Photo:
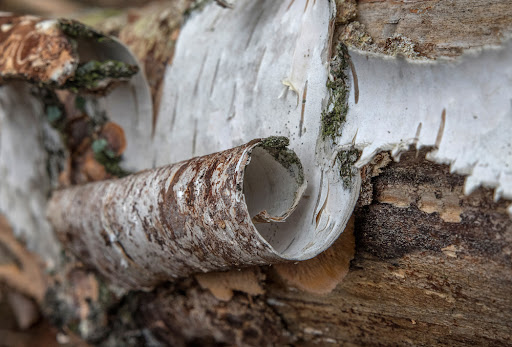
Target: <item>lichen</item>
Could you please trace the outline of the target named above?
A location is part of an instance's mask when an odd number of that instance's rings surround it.
[[[279,136],[271,136],[263,139],[260,146],[264,148],[270,154],[284,167],[289,171],[292,176],[297,178],[298,183],[301,184],[304,182],[303,167],[301,162],[299,158],[294,151],[286,148],[289,144],[289,140],[287,137]]]
[[[392,36],[378,42],[375,41],[366,30],[365,25],[355,21],[346,25],[340,33],[339,40],[349,47],[358,49],[363,51],[377,53],[392,56],[402,55],[410,59],[422,59],[429,58],[427,54],[422,52],[419,44],[401,34],[396,33]]]
[[[289,144],[289,140],[287,137],[281,136],[272,136],[266,138],[262,140],[261,145],[264,148],[283,148],[288,146]]]
[[[87,26],[75,20],[69,19],[64,19],[62,18],[58,20],[58,24],[63,33],[70,37],[75,38],[93,39],[99,42],[110,40],[109,38]]]
[[[112,175],[119,177],[124,177],[130,173],[121,168],[120,164],[122,157],[117,155],[109,148],[107,140],[100,138],[93,141],[91,148],[94,153],[94,156],[97,161],[104,166],[105,170]]]
[[[357,15],[357,5],[355,0],[335,0],[336,8],[336,19],[335,17],[336,24],[343,24],[348,22],[354,19]]]
[[[339,165],[339,172],[345,189],[349,189],[351,187],[354,176],[357,171],[354,167],[354,163],[358,160],[359,156],[359,151],[354,148],[349,148],[351,149],[341,151],[337,154],[336,158]]]
[[[129,78],[138,72],[138,68],[137,66],[114,60],[108,60],[104,61],[90,61],[85,63],[79,64],[73,77],[67,80],[63,87],[65,89],[75,92],[82,90],[95,90],[100,84],[100,82],[110,79],[124,79]]]
[[[329,97],[326,109],[322,113],[322,136],[324,140],[330,137],[334,141],[337,137],[341,135],[341,128],[346,119],[346,117],[348,110],[348,97],[349,93],[348,84],[348,77],[346,71],[348,67],[348,61],[349,57],[347,49],[345,45],[339,44],[336,50],[336,54],[332,59],[330,65],[330,75],[327,84],[329,91]]]

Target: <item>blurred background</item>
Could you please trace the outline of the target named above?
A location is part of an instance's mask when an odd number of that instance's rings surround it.
[[[0,277],[2,277],[0,281],[0,347],[19,347],[88,346],[85,342],[75,336],[72,332],[64,331],[59,332],[55,327],[55,322],[51,322],[44,318],[33,298],[21,293],[5,282],[12,282],[27,286],[29,292],[43,290],[44,284],[39,283],[37,273],[39,266],[39,260],[31,254],[20,247],[19,241],[13,235],[10,227],[0,214]],[[73,18],[81,16],[96,16],[99,12],[103,18],[125,13],[128,8],[137,8],[150,3],[163,3],[167,1],[125,0],[0,0],[0,12],[10,12],[16,14],[28,14],[51,18],[60,17]],[[12,249],[17,250],[13,255]],[[17,268],[23,268],[22,272]]]
[[[124,8],[141,6],[149,2],[144,0],[0,0],[0,10],[4,12],[12,12],[20,14],[34,14],[42,16],[48,16],[52,17],[61,16],[69,16],[79,12],[90,11],[97,9],[104,9],[109,8],[115,10],[120,10]]]

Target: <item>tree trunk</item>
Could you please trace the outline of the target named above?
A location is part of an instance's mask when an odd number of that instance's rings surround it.
[[[390,150],[379,150],[349,183],[357,187],[358,198],[344,231],[329,249],[312,259],[300,262],[236,269],[227,272],[197,274],[171,282],[161,283],[152,289],[127,291],[110,285],[93,267],[89,267],[67,252],[58,272],[37,280],[37,289],[29,289],[27,278],[35,278],[28,269],[38,268],[37,262],[12,239],[2,238],[0,277],[6,285],[1,292],[21,292],[40,308],[47,320],[57,327],[60,340],[72,343],[79,337],[94,345],[250,346],[283,345],[304,346],[323,345],[512,345],[512,223],[507,202],[491,189],[481,187],[465,195],[465,176],[452,172],[449,166],[428,160],[439,144],[437,139],[430,146],[417,149],[413,146],[398,156]],[[512,29],[512,7],[507,0],[438,1],[432,0],[409,2],[336,0],[337,15],[330,25],[332,57],[340,42],[354,54],[359,51],[417,59],[440,60],[459,57],[467,48],[477,49],[504,44]],[[160,105],[166,103],[164,74],[172,65],[184,11],[208,11],[195,2],[173,1],[154,4],[105,19],[100,13],[84,15],[79,19],[108,34],[117,36],[137,56],[148,80],[153,105],[152,126],[158,125]],[[68,143],[64,146],[72,155],[75,173],[89,172],[81,176],[68,174],[68,185],[112,177],[100,164],[100,175],[92,178],[90,167],[98,164]],[[306,84],[303,93],[297,93],[297,100],[306,101],[306,90],[312,94],[312,84]],[[37,235],[28,233],[27,245],[37,249]],[[140,168],[148,167],[149,158],[140,158]],[[1,235],[7,235],[9,227],[2,220]],[[58,247],[53,239],[48,244],[53,255]],[[14,339],[11,326],[0,326]],[[195,138],[191,155],[198,155]],[[191,92],[202,88],[193,82]],[[198,124],[190,124],[193,133]],[[38,200],[46,193],[38,191]],[[353,90],[349,97],[358,99]],[[103,136],[99,129],[94,136]]]

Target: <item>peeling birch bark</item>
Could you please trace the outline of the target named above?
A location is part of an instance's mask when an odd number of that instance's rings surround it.
[[[335,218],[341,227],[344,214],[351,213],[352,194],[360,194],[357,175],[346,186],[339,173],[354,174],[352,145],[364,151],[358,167],[371,160],[377,150],[391,149],[396,160],[408,145],[437,147],[430,155],[434,160],[452,162],[452,169],[469,175],[466,192],[471,191],[471,181],[497,188],[496,197],[509,190],[507,139],[502,140],[510,125],[506,99],[510,89],[510,68],[501,54],[511,46],[465,57],[455,62],[421,63],[351,51],[353,65],[360,76],[358,89],[352,89],[346,121],[331,138],[335,145],[321,136],[320,112],[329,106],[325,81],[335,79],[327,74],[329,55],[315,51],[329,52],[327,1],[252,2],[239,0],[232,11],[206,9],[194,15],[184,29],[173,66],[168,67],[155,148],[142,128],[127,130],[128,144],[140,141],[133,159],[135,167],[148,168],[155,162],[163,164],[239,144],[254,137],[281,133],[292,137],[292,144],[300,149],[310,186],[299,206],[298,239],[318,238],[320,243],[310,247],[319,251],[337,236],[335,228],[327,234],[318,230]],[[278,333],[291,339],[289,343],[312,343],[403,344],[411,341],[422,344],[497,344],[510,342],[510,223],[503,203],[492,202],[481,190],[469,197],[463,195],[459,176],[449,174],[444,166],[427,163],[422,168],[414,153],[408,153],[380,178],[395,184],[367,183],[375,198],[365,198],[367,206],[356,212],[357,253],[347,277],[329,296],[320,297],[289,289],[279,281],[265,283],[266,295],[251,299],[238,294],[228,303],[217,304],[208,292],[200,291],[190,279],[147,294],[142,304],[132,296],[125,298],[133,317],[147,312],[140,326],[160,333],[164,342],[185,335],[184,342],[197,343],[204,335],[219,343],[242,345],[240,337],[277,338]],[[47,187],[42,163],[28,160],[23,166],[17,163],[9,174],[18,185],[17,172],[28,173],[32,187],[15,186],[25,194]],[[295,267],[305,267],[307,276],[291,274],[295,287],[319,292],[338,283],[311,286],[309,272],[319,266],[332,274],[319,258]],[[8,160],[20,156],[32,158],[31,146],[41,142],[30,141],[18,151],[18,140],[0,126],[1,141],[14,141],[7,147],[17,155],[0,157],[1,168],[7,167]],[[38,210],[30,198],[20,203],[8,185],[2,185],[16,204],[7,205],[9,216],[20,212],[15,208]],[[35,222],[27,232],[29,242],[37,245],[44,235]],[[261,229],[294,230],[286,223],[258,224]],[[464,131],[473,121],[469,112],[475,104],[479,111],[474,128],[466,137]],[[129,262],[114,242],[110,260]],[[127,325],[123,310],[115,310],[125,334]],[[445,14],[458,24],[458,17],[448,6]],[[268,317],[259,307],[271,312],[275,320],[261,322]],[[335,63],[346,63],[344,54],[335,56]],[[410,51],[409,40],[402,40],[404,52]],[[477,1],[482,13],[488,9],[483,1]],[[301,243],[291,249],[309,251]],[[128,112],[125,121],[131,125],[133,114]],[[418,16],[418,26],[430,18]],[[90,297],[83,297],[83,305],[88,308]],[[397,26],[398,22],[385,21],[385,26]],[[27,137],[26,132],[19,129],[16,136]],[[77,282],[65,281],[73,291]],[[132,111],[120,101],[120,110]],[[314,46],[313,54],[300,54]],[[309,76],[323,75],[320,82]],[[396,166],[409,166],[405,173]],[[5,115],[0,121],[14,122]],[[101,322],[93,313],[85,315]],[[13,92],[10,85],[1,92]],[[437,184],[444,178],[452,183]],[[37,133],[38,123],[29,132]],[[408,6],[428,6],[422,2]],[[477,157],[479,162],[465,166]],[[222,90],[231,85],[232,93]],[[360,90],[359,102],[353,101]],[[253,339],[251,345],[263,345]],[[323,24],[310,25],[318,19]]]
[[[155,135],[155,162],[160,165],[236,146],[257,137],[280,135],[289,137],[291,146],[303,162],[308,188],[292,219],[286,223],[269,223],[263,226],[269,234],[281,235],[296,232],[294,243],[282,244],[285,254],[301,254],[300,260],[312,258],[330,246],[344,229],[357,198],[358,190],[344,187],[346,181],[358,182],[359,176],[349,160],[345,167],[346,177],[340,176],[341,164],[331,158],[336,145],[322,134],[321,116],[330,94],[326,84],[329,77],[330,41],[334,13],[333,4],[327,1],[262,1],[238,0],[232,9],[226,9],[212,3],[191,16],[180,31],[172,63],[168,68],[164,80],[163,94]]]
[[[342,129],[341,144],[353,144],[363,152],[355,166],[361,167],[367,164],[377,152],[390,150],[395,160],[413,144],[418,148],[433,147],[426,158],[438,163],[449,164],[452,172],[467,175],[464,192],[469,194],[481,186],[495,189],[495,199],[512,199],[512,140],[509,133],[512,128],[511,94],[512,90],[512,43],[509,39],[503,46],[468,52],[455,61],[442,60],[437,62],[412,62],[398,58],[387,58],[354,51],[351,56],[358,79],[359,102],[355,102],[355,88],[350,89],[349,108],[346,122]]]
[[[252,141],[242,146],[175,164],[141,172],[121,179],[88,184],[54,192],[48,207],[49,219],[63,244],[87,263],[92,265],[113,282],[130,289],[148,288],[162,281],[186,276],[194,273],[279,262],[300,258],[302,254],[284,254],[282,246],[294,241],[294,233],[278,235],[268,233],[258,222],[282,222],[289,216],[299,201],[306,186],[301,165],[294,153],[286,149],[282,137]]]

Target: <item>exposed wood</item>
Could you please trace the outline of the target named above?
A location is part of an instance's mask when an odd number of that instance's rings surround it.
[[[490,45],[498,45],[512,34],[512,7],[508,0],[456,0],[452,1],[442,0],[397,1],[375,0],[359,0],[357,21],[364,25],[366,31],[372,38],[376,45],[385,45],[387,40],[394,35],[402,35],[417,45],[416,49],[421,55],[433,58],[441,56],[455,57],[461,54],[465,49]]]

